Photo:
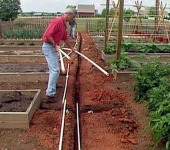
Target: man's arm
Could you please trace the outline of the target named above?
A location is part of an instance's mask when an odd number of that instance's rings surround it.
[[[47,39],[49,43],[50,43],[55,47],[56,51],[58,51],[60,47],[55,43],[53,37],[49,36],[48,35]]]

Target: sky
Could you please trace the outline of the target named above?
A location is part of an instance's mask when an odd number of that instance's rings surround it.
[[[61,0],[63,1],[59,0],[20,0],[21,2],[21,7],[24,13],[25,12],[29,12],[33,11],[38,12],[55,12],[53,13],[60,12],[64,12],[65,9],[67,5],[75,5],[77,6],[79,4],[87,4],[91,5],[94,4],[96,9],[98,9],[100,13],[105,7],[105,6],[100,4],[105,4],[106,2],[106,0]],[[144,6],[154,6],[155,2],[155,0],[142,0]],[[125,0],[125,5],[134,5],[136,0]],[[169,3],[168,4],[167,6],[170,7],[170,0],[162,0],[164,4],[165,3]],[[116,0],[115,0],[116,2],[118,1]],[[139,1],[140,3],[140,0]]]

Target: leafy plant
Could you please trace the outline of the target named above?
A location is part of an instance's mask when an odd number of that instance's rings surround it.
[[[152,88],[160,86],[161,78],[170,74],[170,65],[165,63],[157,62],[150,62],[145,64],[135,73],[134,72],[134,76],[137,80],[138,81],[135,87],[135,93],[136,91],[135,97],[136,101],[142,102],[141,101],[149,99],[148,98],[148,93]]]
[[[169,150],[170,148],[170,99],[165,99],[167,100],[162,101],[159,106],[156,111],[151,112],[151,124],[150,122],[151,129],[153,132],[153,136],[155,143],[155,147],[157,144],[157,143],[163,140],[166,141],[165,148],[167,150]]]
[[[114,54],[116,51],[116,45],[114,44],[108,44],[106,48],[104,50],[105,53],[108,54]]]
[[[164,78],[160,78],[160,85],[157,87],[152,88],[149,92],[148,95],[149,100],[147,105],[149,109],[153,111],[157,110],[159,106],[164,100],[169,99],[170,99],[170,80],[166,77],[162,77]]]
[[[140,63],[136,62],[138,61],[133,60],[128,56],[126,52],[122,52],[120,58],[118,62],[116,59],[111,60],[110,63],[112,72],[116,70],[116,69],[125,70],[123,69],[134,68],[139,68],[140,67]]]
[[[35,39],[33,38],[39,39],[41,38],[44,30],[44,27],[40,27],[30,28],[22,27],[24,28],[19,28],[14,30],[10,30],[5,33],[4,36],[8,39]]]

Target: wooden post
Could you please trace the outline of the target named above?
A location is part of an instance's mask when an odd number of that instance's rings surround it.
[[[2,24],[0,19],[0,39],[3,38],[2,33]]]
[[[106,0],[106,23],[105,36],[105,50],[107,48],[108,38],[108,28],[109,16],[108,17],[109,13],[109,4],[110,0]]]
[[[122,0],[120,1],[119,14],[119,18],[118,33],[118,37],[117,46],[116,55],[116,59],[119,61],[121,53],[121,49],[122,39],[122,35],[123,21],[123,14],[124,4],[124,0]]]
[[[160,3],[159,0],[156,0],[155,7],[155,34],[159,33],[158,32],[158,25],[159,11],[159,7]]]

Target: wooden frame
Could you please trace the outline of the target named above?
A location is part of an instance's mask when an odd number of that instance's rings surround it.
[[[0,90],[0,92],[3,91],[22,91],[20,92],[24,91],[33,92],[35,91],[36,93],[32,101],[28,107],[26,111],[27,112],[0,112],[0,128],[17,128],[28,129],[29,127],[30,122],[34,113],[36,110],[40,105],[41,100],[40,99],[40,94],[41,90],[39,89],[35,90]]]

